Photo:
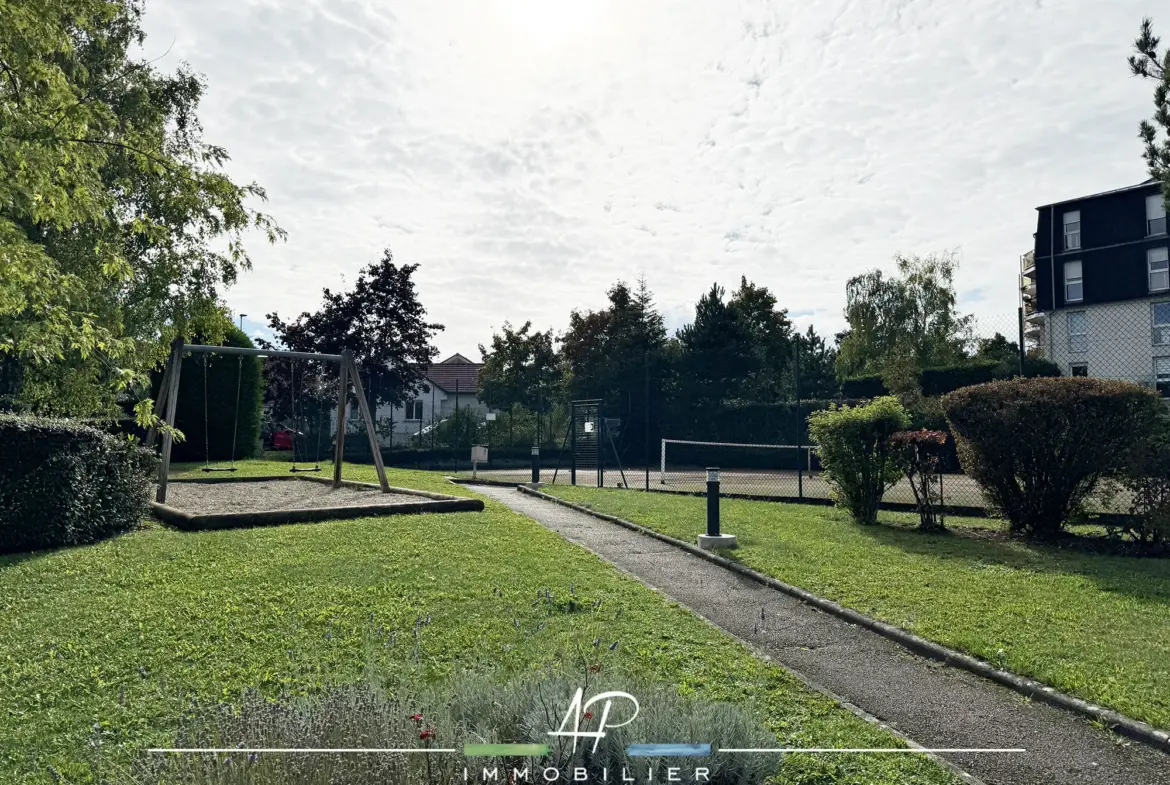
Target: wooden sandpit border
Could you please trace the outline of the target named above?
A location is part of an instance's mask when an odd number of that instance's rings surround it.
[[[413,489],[390,487],[388,492],[423,497],[421,501],[376,504],[227,513],[194,513],[156,502],[151,502],[152,514],[162,522],[183,530],[194,531],[243,528],[380,516],[428,513],[477,512],[485,509],[482,499],[463,498]],[[170,479],[168,483],[191,483],[195,484],[288,481],[307,481],[331,485],[333,480],[323,477],[290,474],[272,476],[224,477],[204,478],[200,477]],[[382,491],[379,484],[342,480],[341,485]]]

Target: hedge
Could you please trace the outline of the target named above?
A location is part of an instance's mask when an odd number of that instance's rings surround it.
[[[923,369],[919,376],[919,386],[925,396],[940,396],[964,387],[1012,378],[1019,375],[1020,369],[1018,362],[974,361],[955,365]],[[888,394],[887,389],[880,375],[868,375],[842,380],[842,393],[848,398],[870,398]],[[1054,363],[1039,358],[1025,357],[1023,367],[1023,377],[1060,377],[1059,367]]]
[[[1013,531],[1051,539],[1080,511],[1102,479],[1120,474],[1131,463],[1133,455],[1156,426],[1162,405],[1157,392],[1128,382],[1081,378],[1035,378],[1006,380],[965,388],[944,396],[943,405],[964,471],[979,483],[992,505],[1008,520]]]
[[[66,420],[45,419],[0,414],[0,553],[21,552],[56,547],[91,543],[136,527],[147,516],[155,456],[128,439],[108,434],[93,427]]]
[[[172,449],[172,461],[204,461],[209,451],[211,461],[226,461],[232,457],[232,436],[236,434],[234,457],[238,459],[252,457],[259,453],[263,405],[262,358],[190,354],[183,359],[176,413],[176,426],[184,435],[184,441],[175,443]],[[222,345],[254,348],[252,341],[238,328],[233,327]],[[236,431],[237,373],[239,373],[239,423]],[[206,405],[204,395],[204,358],[207,362]],[[204,448],[210,442],[210,451]]]

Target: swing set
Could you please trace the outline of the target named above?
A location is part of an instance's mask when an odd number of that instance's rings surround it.
[[[345,408],[351,382],[368,437],[382,493],[391,493],[373,423],[373,419],[356,364],[350,352],[346,351],[339,355],[226,346],[188,345],[178,338],[172,344],[158,396],[163,410],[162,420],[169,427],[161,433],[161,455],[156,502],[165,504],[172,445],[171,431],[174,427],[182,359],[185,354],[203,354],[205,472],[236,472],[235,457],[243,356],[288,358],[291,368],[290,397],[296,419],[297,432],[294,436],[293,465],[290,472],[320,472],[320,437],[324,427],[317,427],[317,451],[313,467],[297,467],[296,441],[303,421],[303,400],[299,406],[295,388],[295,360],[310,360],[337,363],[339,370],[336,435],[334,449],[332,487],[340,488],[345,436]],[[236,403],[236,421],[233,427],[230,467],[215,467],[211,466],[208,433],[207,355],[238,356]],[[146,437],[146,446],[152,450],[160,435],[159,429],[151,428]],[[302,398],[304,394],[302,370]],[[307,443],[303,452],[307,454]]]

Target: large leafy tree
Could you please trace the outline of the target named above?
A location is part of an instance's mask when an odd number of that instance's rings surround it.
[[[1160,38],[1154,35],[1151,18],[1143,18],[1139,34],[1134,43],[1135,53],[1127,59],[1132,74],[1155,82],[1153,99],[1154,109],[1152,120],[1142,120],[1139,126],[1139,135],[1144,145],[1143,154],[1150,176],[1162,184],[1164,200],[1170,213],[1170,136],[1170,49],[1163,53],[1159,52]]]
[[[265,198],[258,185],[236,185],[220,169],[228,157],[224,149],[204,142],[196,112],[205,87],[201,78],[184,67],[163,74],[149,62],[132,58],[129,51],[142,44],[141,3],[134,0],[5,0],[0,25],[0,362],[5,405],[70,414],[85,414],[109,410],[119,392],[140,381],[164,356],[171,337],[199,333],[211,341],[223,336],[229,326],[218,296],[250,262],[241,240],[248,229],[258,229],[271,241],[283,235],[272,219],[246,206],[249,198]]]
[[[505,322],[501,332],[493,334],[490,348],[480,345],[479,350],[485,361],[479,376],[479,394],[481,399],[494,408],[508,409],[517,404],[531,411],[547,411],[547,407],[552,401],[551,388],[558,380],[558,358],[553,345],[553,331],[533,332],[529,321],[518,329],[513,329],[510,323]]]
[[[973,316],[958,314],[953,280],[958,261],[950,252],[925,256],[895,256],[898,275],[887,277],[879,270],[873,270],[850,279],[847,284],[845,314],[849,327],[840,343],[837,358],[837,372],[844,377],[862,374],[880,374],[891,391],[904,392],[914,388],[921,369],[960,362],[965,359],[972,336]]]
[[[418,298],[413,278],[418,264],[395,265],[391,250],[386,248],[381,259],[360,270],[352,290],[343,293],[324,289],[322,306],[315,312],[304,312],[293,321],[285,321],[275,312],[267,316],[269,324],[280,344],[289,350],[333,354],[350,351],[359,365],[367,396],[380,403],[402,405],[420,389],[426,367],[438,352],[432,341],[443,325],[427,321],[425,309]],[[302,364],[297,370],[295,380],[291,378],[292,363],[275,358],[268,365],[268,374],[278,410],[284,400],[293,398],[290,383],[314,399],[336,397],[326,382],[335,373],[332,366]]]

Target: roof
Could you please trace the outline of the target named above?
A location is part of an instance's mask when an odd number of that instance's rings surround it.
[[[1070,203],[1131,191],[1148,187],[1156,182],[1155,178],[1150,178],[1140,183],[1107,191],[1060,201],[1040,206],[1035,209],[1039,210]]]
[[[428,380],[441,389],[447,392],[455,392],[457,388],[460,394],[466,392],[475,393],[478,388],[478,375],[484,363],[475,363],[460,354],[456,354],[440,362],[431,364],[425,369],[424,374]]]

